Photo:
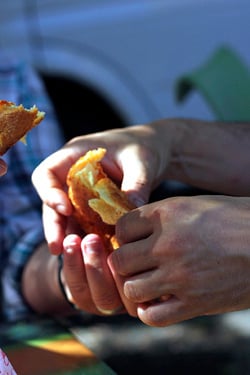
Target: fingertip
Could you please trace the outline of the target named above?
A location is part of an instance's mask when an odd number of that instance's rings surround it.
[[[100,254],[104,249],[104,247],[101,238],[96,234],[90,233],[92,234],[88,234],[82,239],[82,243],[81,243],[83,251],[89,254],[98,253]]]
[[[99,235],[94,233],[92,233],[85,235],[85,236],[82,241],[83,243],[87,244],[100,243],[101,241],[101,239]]]
[[[63,241],[63,247],[65,251],[67,251],[73,247],[79,247],[81,243],[81,237],[75,234],[70,234],[66,236]]]
[[[59,189],[51,189],[51,190],[47,196],[48,197],[46,203],[47,205],[56,210],[56,212],[64,216],[68,216],[72,215],[73,209],[73,207],[71,203],[67,194],[63,191]]]

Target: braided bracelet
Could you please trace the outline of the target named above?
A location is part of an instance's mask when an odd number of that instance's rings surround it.
[[[61,274],[63,267],[63,256],[61,253],[58,257],[58,281],[60,289],[65,299],[68,303],[74,310],[78,310],[77,306],[69,300],[69,299],[65,290],[65,288],[61,278]]]

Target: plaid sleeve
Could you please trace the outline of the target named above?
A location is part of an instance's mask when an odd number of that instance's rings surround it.
[[[29,310],[21,294],[21,277],[24,266],[34,250],[44,239],[41,215],[41,202],[33,187],[31,180],[31,174],[38,163],[61,146],[63,141],[50,101],[38,76],[29,68],[24,65],[16,65],[6,68],[0,66],[0,98],[13,101],[17,104],[21,103],[28,108],[36,104],[39,109],[47,113],[42,123],[27,134],[27,146],[20,141],[3,156],[8,164],[8,173],[0,179],[0,232],[1,250],[0,254],[1,264],[1,308],[4,319],[11,321],[25,317]]]

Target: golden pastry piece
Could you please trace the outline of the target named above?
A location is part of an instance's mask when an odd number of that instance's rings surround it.
[[[67,176],[68,194],[71,201],[75,209],[74,215],[85,233],[95,233],[101,236],[104,242],[105,247],[110,251],[119,246],[114,236],[117,220],[123,215],[135,207],[128,199],[125,193],[121,191],[119,187],[107,176],[102,167],[101,161],[107,150],[103,148],[99,148],[88,151],[85,155],[79,158],[69,171]]]
[[[18,141],[24,138],[27,132],[37,125],[44,119],[45,113],[39,111],[36,105],[29,109],[25,109],[22,105],[16,105],[10,101],[0,100],[0,155],[2,155],[12,146]]]

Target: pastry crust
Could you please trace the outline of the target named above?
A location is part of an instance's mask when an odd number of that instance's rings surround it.
[[[25,109],[22,104],[17,106],[10,101],[0,100],[0,155],[2,155],[12,146],[18,141],[25,137],[26,133],[41,122],[46,114],[38,110],[39,109],[35,106],[29,109]]]
[[[121,191],[119,187],[107,176],[102,167],[101,161],[107,151],[103,147],[89,151],[76,162],[70,169],[67,177],[68,193],[70,199],[75,209],[74,214],[85,233],[95,233],[101,236],[108,251],[118,247],[118,244],[114,236],[117,220],[123,215],[135,207],[128,199],[125,193]]]

